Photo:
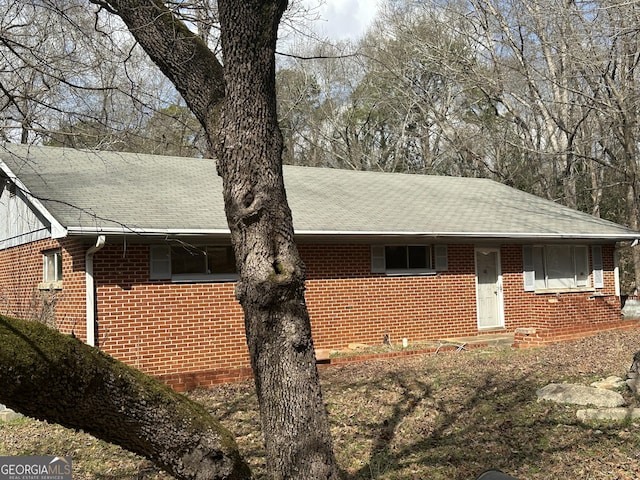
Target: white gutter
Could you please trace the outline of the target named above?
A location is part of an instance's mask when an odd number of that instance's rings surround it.
[[[297,230],[293,233],[297,236],[312,236],[323,237],[342,236],[365,237],[402,237],[407,236],[441,238],[499,239],[512,240],[542,239],[593,240],[621,240],[637,241],[640,236],[639,232],[594,234],[576,233],[506,232],[458,231],[454,232],[448,231],[380,231],[373,230],[369,231],[359,230]],[[229,235],[229,230],[220,228],[216,229],[156,229],[113,227],[70,227],[66,228],[69,235],[90,234],[133,234],[142,237],[164,235],[191,235],[195,236],[204,235]]]
[[[377,237],[399,237],[412,236],[416,237],[453,239],[466,238],[474,240],[484,239],[505,240],[522,240],[537,239],[560,240],[616,240],[620,241],[627,240],[638,240],[640,236],[638,232],[608,234],[562,233],[545,233],[533,232],[529,233],[511,232],[448,232],[394,231],[329,231],[295,230],[295,236],[309,236],[326,237],[330,236]]]
[[[93,258],[95,253],[104,247],[106,240],[105,234],[97,237],[96,244],[88,249],[85,255],[86,293],[86,343],[91,346],[96,346],[95,329],[96,329],[95,286],[93,271]]]
[[[107,234],[122,235],[152,236],[165,235],[230,235],[229,229],[218,228],[210,229],[161,229],[151,228],[129,227],[124,226],[120,227],[93,227],[69,226],[66,230],[69,235]]]

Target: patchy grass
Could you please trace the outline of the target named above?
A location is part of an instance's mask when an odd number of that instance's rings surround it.
[[[395,480],[473,480],[486,468],[498,468],[522,480],[573,479],[600,479],[623,480],[640,478],[640,432],[633,423],[588,425],[577,421],[575,413],[579,407],[537,401],[535,391],[547,383],[567,381],[585,384],[610,375],[623,376],[631,364],[633,353],[640,349],[639,331],[611,332],[580,341],[524,351],[491,348],[386,361],[381,360],[324,369],[321,374],[339,464],[344,480],[384,479]],[[69,455],[74,459],[74,479],[165,479],[169,477],[138,457],[83,433],[28,419],[0,425],[0,455]],[[256,400],[251,382],[246,382],[190,393],[191,397],[201,402],[235,434],[241,449],[259,479],[265,477],[264,458]],[[636,400],[626,393],[630,405],[636,405]]]

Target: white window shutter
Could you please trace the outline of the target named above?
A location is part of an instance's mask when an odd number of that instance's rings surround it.
[[[602,247],[599,245],[592,245],[591,248],[593,267],[592,265],[593,275],[594,288],[604,288],[604,277],[602,257]]]
[[[445,245],[434,245],[435,267],[435,271],[444,271],[448,270],[448,251],[446,243]]]
[[[384,273],[386,270],[385,253],[385,249],[384,245],[371,245],[371,273]]]
[[[171,250],[169,246],[165,245],[152,245],[149,250],[150,254],[150,279],[156,280],[171,279]]]
[[[529,245],[525,245],[522,247],[523,265],[523,273],[524,291],[535,291],[535,271],[533,253],[533,247]]]
[[[588,250],[586,246],[574,246],[574,261],[575,269],[576,287],[587,287],[588,285],[589,270],[588,255]]]

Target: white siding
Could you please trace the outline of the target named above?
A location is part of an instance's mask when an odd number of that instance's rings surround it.
[[[5,181],[0,181],[0,249],[4,249],[42,239],[51,237],[50,224],[41,215],[37,214],[30,203],[19,190],[11,191],[10,184]]]

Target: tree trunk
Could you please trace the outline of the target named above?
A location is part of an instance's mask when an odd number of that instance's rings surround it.
[[[0,402],[29,416],[57,423],[69,428],[81,429],[97,437],[120,446],[149,459],[178,479],[249,479],[251,472],[240,456],[233,436],[210,416],[202,406],[175,392],[165,385],[89,346],[74,338],[64,335],[39,323],[22,321],[0,316]]]
[[[309,318],[304,297],[304,268],[294,242],[292,218],[285,195],[282,172],[283,139],[277,123],[275,77],[275,47],[279,22],[287,4],[286,0],[218,0],[224,67],[201,40],[176,19],[160,0],[91,0],[120,16],[142,47],[175,85],[205,129],[218,162],[218,171],[223,180],[225,208],[236,258],[239,277],[236,294],[244,310],[246,333],[260,406],[269,473],[276,479],[330,479],[338,477],[327,416],[319,384]]]
[[[236,294],[244,310],[246,333],[259,401],[269,471],[274,479],[337,479],[337,473],[327,417],[321,393],[312,340],[310,323],[304,297],[304,268],[295,244],[291,212],[287,204],[282,173],[283,139],[277,123],[275,79],[275,49],[279,20],[287,5],[286,0],[260,1],[219,1],[225,76],[225,98],[219,142],[216,146],[219,172],[223,179],[225,207],[240,274]]]

